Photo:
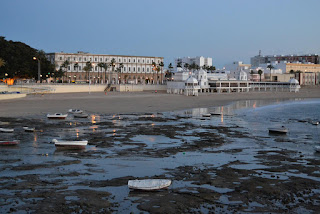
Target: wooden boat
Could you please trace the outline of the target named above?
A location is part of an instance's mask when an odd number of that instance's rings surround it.
[[[202,117],[211,117],[211,114],[202,114]]]
[[[282,126],[278,128],[269,128],[269,133],[278,134],[287,134],[288,130],[288,129],[283,126]]]
[[[130,189],[145,190],[157,190],[169,187],[171,184],[171,180],[167,179],[144,179],[142,180],[129,180],[128,182],[128,186]]]
[[[84,113],[82,114],[75,114],[73,115],[75,119],[76,118],[86,118],[90,115]]]
[[[320,146],[315,146],[315,148],[316,152],[320,152]]]
[[[3,132],[10,133],[14,132],[14,129],[2,128],[0,128],[0,132]]]
[[[54,114],[47,114],[47,118],[50,119],[65,119],[68,115],[69,114],[56,113]]]
[[[69,109],[68,112],[71,113],[77,114],[81,114],[84,112],[82,110],[76,109]]]
[[[81,141],[58,141],[57,139],[53,139],[52,142],[56,144],[54,145],[58,148],[71,149],[84,149],[86,146],[88,142],[88,141],[85,140]]]
[[[34,132],[35,130],[35,128],[31,127],[23,127],[24,131],[29,132]]]
[[[12,141],[0,141],[0,146],[14,146],[19,144],[21,142],[18,140],[14,140]]]

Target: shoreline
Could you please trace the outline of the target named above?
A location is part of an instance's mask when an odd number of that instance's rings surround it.
[[[107,114],[142,113],[164,112],[196,108],[211,107],[216,107],[230,104],[235,101],[246,100],[260,100],[283,99],[297,99],[320,98],[320,87],[303,87],[298,93],[288,92],[257,92],[235,93],[227,93],[201,94],[196,97],[168,94],[163,91],[156,93],[152,91],[142,92],[109,92],[106,94],[102,92],[88,93],[73,93],[57,94],[29,95],[23,98],[11,100],[2,100],[0,103],[0,117],[20,117],[37,115],[41,115],[49,113],[61,112],[62,113],[66,112],[71,108],[81,109],[90,113]]]

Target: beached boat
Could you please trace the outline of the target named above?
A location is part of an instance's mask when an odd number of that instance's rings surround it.
[[[14,129],[2,128],[0,128],[0,132],[3,132],[10,133],[14,132]]]
[[[68,112],[71,113],[78,114],[82,114],[83,112],[83,110],[75,109],[69,109]]]
[[[171,184],[171,180],[167,179],[145,179],[141,180],[129,180],[128,182],[128,186],[130,189],[145,190],[157,190],[165,188],[168,188]]]
[[[35,130],[35,128],[31,127],[23,127],[24,131],[29,132],[34,132]]]
[[[210,114],[216,116],[220,116],[221,114],[222,113],[210,112]]]
[[[269,133],[278,134],[287,134],[288,130],[288,129],[283,126],[279,127],[271,128],[267,129],[269,130]]]
[[[14,146],[19,144],[21,142],[18,140],[14,140],[12,141],[0,141],[0,146]]]
[[[84,149],[88,143],[88,141],[87,140],[79,141],[62,141],[64,140],[58,141],[57,139],[53,139],[52,142],[56,144],[54,145],[59,148],[72,149]]]
[[[76,118],[86,118],[90,115],[83,113],[81,114],[75,114],[73,115],[75,119]]]
[[[202,114],[202,117],[211,117],[211,114]]]
[[[320,146],[315,146],[315,148],[316,152],[320,152]]]
[[[54,114],[47,114],[47,118],[50,119],[65,119],[68,115],[69,114],[56,113]]]

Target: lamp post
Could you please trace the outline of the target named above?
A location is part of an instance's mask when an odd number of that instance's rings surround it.
[[[38,62],[38,78],[39,84],[41,82],[40,79],[41,68],[40,67],[40,61],[37,57],[33,57],[33,60],[37,60]]]

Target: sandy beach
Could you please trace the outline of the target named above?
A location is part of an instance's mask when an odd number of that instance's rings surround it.
[[[103,113],[108,114],[127,113],[165,112],[166,111],[181,110],[193,108],[223,106],[235,101],[244,100],[279,99],[310,98],[320,98],[320,87],[308,87],[301,89],[299,93],[287,92],[258,92],[242,93],[202,94],[197,97],[189,97],[180,95],[168,94],[163,91],[155,93],[153,91],[145,92],[108,92],[107,94],[101,93],[78,93],[30,95],[24,98],[11,100],[2,100],[0,103],[0,117],[7,117],[28,116],[59,112],[65,112],[71,108],[83,109],[91,113]]]

